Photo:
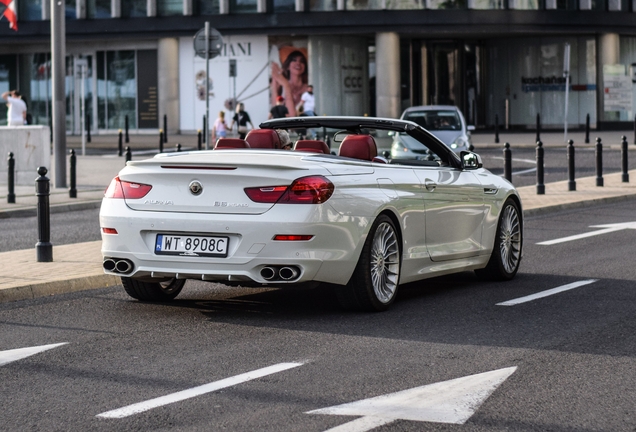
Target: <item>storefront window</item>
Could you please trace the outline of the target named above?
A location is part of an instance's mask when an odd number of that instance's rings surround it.
[[[33,124],[48,125],[51,113],[51,108],[50,104],[51,96],[51,83],[50,56],[47,52],[31,55],[30,84],[28,106],[28,111],[31,115],[33,120]]]
[[[537,10],[540,8],[539,4],[539,0],[509,0],[509,6],[511,9],[524,10]]]
[[[195,12],[194,10],[195,15],[216,15],[220,13],[220,9],[219,0],[195,0],[194,3]]]
[[[336,0],[310,0],[310,11],[335,11],[337,8],[337,4]]]
[[[125,116],[128,115],[130,128],[136,128],[136,101],[137,87],[135,69],[135,51],[108,51],[97,53],[97,60],[98,127],[102,129],[123,129],[125,125]]]
[[[139,17],[143,17],[147,16],[147,4],[146,0],[121,0],[121,14],[123,18]]]
[[[65,0],[65,19],[68,20],[74,20],[77,18],[76,11],[76,0]]]
[[[17,86],[17,56],[13,55],[0,55],[0,93],[15,89]],[[8,109],[5,103],[0,103],[0,125],[7,126],[7,111]]]
[[[556,9],[573,10],[578,10],[579,8],[579,0],[557,0],[556,3]]]
[[[282,12],[294,12],[295,10],[295,0],[273,0],[273,8],[275,13]]]
[[[427,8],[432,9],[465,9],[467,6],[467,0],[427,0]]]
[[[157,16],[166,16],[183,15],[183,0],[157,0]]]
[[[87,0],[87,18],[96,19],[111,18],[111,0]]]
[[[230,0],[230,13],[257,13],[257,0]]]
[[[370,10],[391,9],[395,10],[404,9],[425,9],[425,0],[347,0],[346,6],[348,10]]]
[[[18,15],[20,21],[38,21],[42,19],[42,0],[23,0],[18,3]]]
[[[487,10],[496,9],[506,9],[506,0],[473,0],[468,3],[471,9]]]

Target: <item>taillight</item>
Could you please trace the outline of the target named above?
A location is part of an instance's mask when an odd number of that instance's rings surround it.
[[[278,234],[280,235],[275,235],[273,238],[274,241],[307,241],[311,240],[314,236],[315,235],[286,235]]]
[[[152,189],[151,185],[122,181],[116,176],[111,182],[105,192],[105,198],[124,199],[139,199],[144,197]]]
[[[245,188],[246,195],[253,201],[263,203],[302,204],[318,204],[326,202],[331,196],[334,190],[334,185],[326,178],[322,176],[310,176],[297,179],[289,186],[280,186],[249,188]]]

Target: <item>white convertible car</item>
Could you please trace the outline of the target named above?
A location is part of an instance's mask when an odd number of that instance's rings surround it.
[[[100,210],[104,272],[120,276],[127,294],[142,301],[165,301],[175,299],[188,279],[219,282],[230,285],[279,287],[322,284],[333,286],[343,307],[373,311],[385,310],[395,299],[399,285],[446,274],[471,270],[490,279],[509,280],[517,273],[522,256],[523,217],[519,195],[509,182],[483,168],[479,155],[469,152],[455,153],[419,125],[408,121],[362,117],[303,117],[266,121],[244,139],[220,139],[213,150],[160,154],[148,160],[129,162],[108,187]],[[429,150],[424,159],[390,159],[378,156],[375,137],[387,136],[389,131],[406,133]],[[278,131],[283,129],[298,138],[292,151],[282,150]],[[308,128],[321,133],[327,141],[301,139]]]

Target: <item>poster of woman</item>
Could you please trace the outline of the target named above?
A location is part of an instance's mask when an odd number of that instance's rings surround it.
[[[275,107],[277,97],[282,96],[285,100],[285,104],[288,110],[290,117],[296,116],[299,103],[300,103],[302,94],[307,91],[308,83],[308,72],[307,49],[302,47],[288,46],[277,47],[273,45],[270,52],[271,72],[270,95],[270,105]]]

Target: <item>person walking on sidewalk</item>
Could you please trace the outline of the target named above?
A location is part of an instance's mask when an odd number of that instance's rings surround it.
[[[237,130],[240,139],[245,139],[248,129],[247,125],[248,123],[253,130],[254,128],[249,115],[244,109],[244,104],[239,102],[236,108],[236,112],[229,127],[232,131],[235,121],[237,124]]]
[[[13,90],[2,93],[2,98],[7,101],[8,109],[8,126],[22,126],[26,124],[26,114],[27,108],[25,102],[21,98],[20,94],[17,90]]]
[[[227,126],[225,122],[225,112],[221,110],[219,113],[219,116],[215,121],[212,128],[211,137],[211,142],[214,144],[217,138],[225,138],[227,135]]]
[[[302,107],[305,115],[310,116],[315,116],[315,97],[313,93],[313,85],[308,85],[307,90],[302,94],[301,98],[301,102],[299,103],[299,107]]]
[[[283,96],[278,96],[276,99],[276,105],[270,109],[270,113],[268,118],[271,119],[281,118],[288,117],[289,112],[287,108],[284,104],[285,100]]]

